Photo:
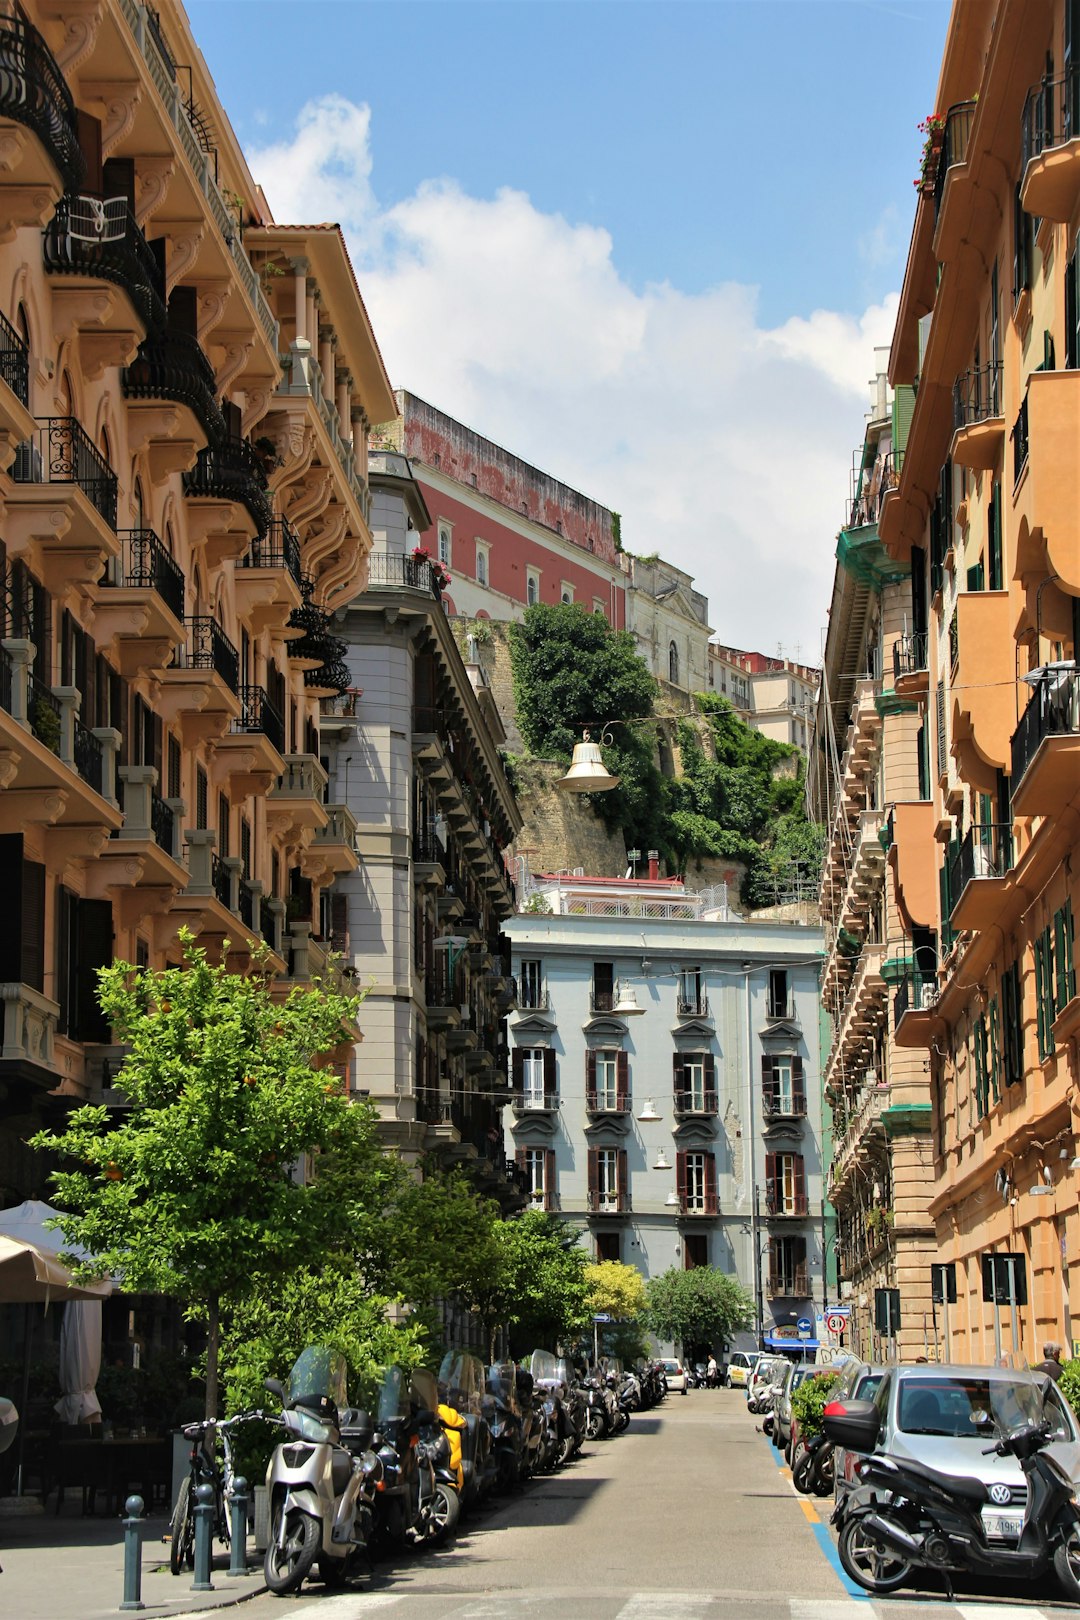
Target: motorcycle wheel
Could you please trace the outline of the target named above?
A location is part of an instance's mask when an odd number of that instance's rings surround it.
[[[179,1576],[184,1567],[194,1568],[194,1522],[191,1510],[191,1482],[188,1476],[181,1481],[170,1524],[170,1545],[169,1562],[172,1575]]]
[[[429,1539],[436,1544],[443,1542],[456,1528],[461,1512],[460,1500],[456,1491],[448,1484],[437,1481],[430,1510],[429,1525]]]
[[[567,1464],[573,1456],[575,1451],[575,1439],[573,1435],[568,1435],[561,1441],[558,1453],[557,1461],[560,1467]]]
[[[819,1454],[812,1481],[812,1489],[815,1495],[823,1497],[834,1494],[835,1474],[834,1453],[831,1445],[826,1445]]]
[[[630,1421],[629,1414],[620,1409],[616,1416],[614,1426],[614,1434],[620,1434],[624,1432],[628,1429]]]
[[[264,1578],[268,1589],[278,1595],[284,1595],[298,1590],[311,1570],[321,1547],[321,1527],[318,1520],[311,1515],[294,1509],[287,1515],[283,1545],[277,1546],[282,1512],[279,1508],[271,1524],[269,1541],[264,1560]]]
[[[800,1444],[797,1449],[795,1462],[792,1471],[792,1480],[795,1487],[801,1494],[806,1495],[811,1493],[814,1470],[814,1456],[806,1447]]]
[[[603,1420],[599,1412],[590,1411],[587,1419],[586,1430],[586,1438],[590,1441],[595,1441],[600,1438],[603,1431]]]
[[[1055,1573],[1068,1601],[1080,1604],[1080,1524],[1074,1522],[1055,1549],[1053,1559]]]
[[[851,1579],[868,1591],[878,1594],[894,1591],[908,1581],[913,1567],[909,1561],[881,1548],[869,1538],[863,1529],[860,1516],[847,1520],[840,1534],[838,1552],[841,1564]]]

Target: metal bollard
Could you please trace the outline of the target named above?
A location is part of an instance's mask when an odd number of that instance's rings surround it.
[[[124,1536],[124,1596],[119,1608],[123,1611],[143,1610],[144,1605],[141,1599],[141,1544],[140,1525],[144,1509],[143,1499],[137,1495],[132,1495],[125,1501]]]
[[[214,1503],[215,1493],[212,1485],[203,1482],[196,1489],[194,1556],[194,1578],[190,1590],[195,1591],[210,1591],[215,1590],[211,1579],[213,1534],[215,1507]]]
[[[229,1576],[243,1576],[247,1574],[247,1541],[248,1483],[241,1475],[233,1480],[233,1493],[231,1505],[231,1539]]]

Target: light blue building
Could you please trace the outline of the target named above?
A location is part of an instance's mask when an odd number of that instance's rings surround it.
[[[755,1298],[759,1333],[768,1338],[816,1340],[825,1299],[822,1236],[823,1195],[818,997],[823,940],[820,929],[795,923],[738,919],[728,911],[724,890],[692,895],[676,879],[617,880],[565,876],[535,880],[529,906],[507,923],[519,996],[510,1022],[512,1113],[508,1120],[517,1162],[526,1170],[533,1201],[576,1224],[593,1255],[636,1265],[647,1278],[674,1266],[713,1265],[736,1275]]]

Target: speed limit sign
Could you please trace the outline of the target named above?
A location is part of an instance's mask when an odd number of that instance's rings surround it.
[[[825,1313],[825,1324],[829,1332],[835,1336],[839,1336],[846,1331],[848,1324],[848,1311],[830,1310]]]

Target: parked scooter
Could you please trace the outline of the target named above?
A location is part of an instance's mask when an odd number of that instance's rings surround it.
[[[384,1471],[377,1496],[377,1529],[397,1546],[417,1545],[442,1538],[457,1521],[459,1506],[449,1467],[449,1447],[437,1467],[438,1446],[446,1444],[433,1404],[437,1405],[437,1392],[434,1376],[428,1373],[407,1374],[399,1364],[390,1364],[383,1372],[380,1389],[376,1433],[372,1441]]]
[[[557,1359],[557,1368],[563,1391],[563,1405],[571,1436],[571,1457],[579,1452],[586,1436],[586,1420],[587,1406],[585,1393],[572,1362],[565,1356]]]
[[[438,1374],[439,1392],[445,1406],[458,1414],[464,1426],[460,1431],[462,1486],[462,1505],[467,1509],[475,1504],[494,1487],[496,1470],[492,1455],[491,1434],[484,1408],[485,1394],[485,1377],[483,1365],[478,1357],[465,1351],[450,1350],[444,1357]]]
[[[819,1433],[806,1442],[799,1442],[792,1472],[793,1485],[802,1494],[831,1495],[834,1487],[834,1447],[824,1433]]]
[[[279,1595],[297,1591],[318,1559],[320,1574],[328,1584],[342,1584],[359,1555],[365,1555],[371,1528],[371,1509],[380,1470],[378,1459],[369,1448],[370,1424],[367,1414],[347,1408],[345,1356],[325,1347],[313,1346],[305,1350],[294,1364],[285,1387],[276,1380],[266,1379],[266,1389],[282,1401],[281,1423],[288,1437],[274,1449],[266,1475],[269,1496],[270,1530],[263,1572],[268,1588]]]
[[[530,1371],[543,1406],[549,1455],[546,1466],[553,1467],[569,1460],[575,1449],[575,1436],[565,1406],[567,1394],[558,1359],[548,1350],[535,1350],[530,1359]]]
[[[519,1484],[523,1449],[521,1411],[517,1394],[516,1369],[512,1361],[491,1364],[487,1373],[487,1391],[492,1403],[492,1412],[489,1418],[492,1440],[492,1448],[499,1488],[505,1491],[513,1490]]]
[[[1069,1601],[1080,1602],[1080,1515],[1075,1496],[1077,1485],[1051,1446],[1049,1424],[1024,1423],[983,1450],[984,1455],[1012,1456],[1019,1462],[1027,1482],[1027,1498],[1018,1542],[999,1535],[1001,1514],[994,1515],[994,1487],[972,1478],[944,1474],[913,1461],[887,1454],[863,1455],[855,1466],[860,1485],[840,1499],[832,1517],[839,1530],[839,1556],[846,1573],[867,1591],[885,1594],[909,1583],[916,1568],[934,1568],[943,1575],[952,1598],[950,1572],[959,1571],[1032,1581],[1044,1575],[1051,1565]],[[872,1452],[880,1429],[880,1415],[873,1401],[837,1401],[826,1404],[822,1421],[825,1433],[832,1442],[862,1453]],[[987,1515],[1000,1521],[988,1527]]]

